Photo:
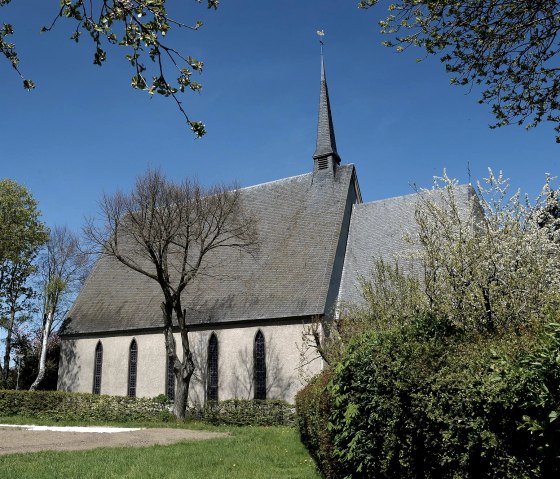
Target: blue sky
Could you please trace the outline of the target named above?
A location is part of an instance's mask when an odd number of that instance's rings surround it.
[[[478,93],[449,85],[449,77],[435,57],[416,64],[415,59],[421,52],[395,53],[382,46],[377,21],[386,14],[383,8],[359,11],[356,0],[284,0],[276,3],[251,0],[223,0],[215,13],[191,0],[170,3],[176,17],[187,20],[203,19],[205,26],[198,32],[187,31],[172,37],[180,50],[205,62],[205,71],[197,80],[203,84],[202,94],[185,94],[182,100],[191,117],[205,122],[209,134],[196,141],[171,101],[129,89],[132,72],[124,60],[125,50],[109,50],[107,64],[101,68],[92,65],[93,46],[84,38],[78,46],[69,40],[73,25],[62,21],[53,32],[39,35],[39,29],[53,17],[59,3],[16,0],[0,10],[0,21],[13,23],[22,70],[38,84],[35,92],[25,92],[5,61],[0,62],[2,88],[0,108],[0,177],[8,177],[26,185],[37,199],[47,225],[64,224],[79,230],[85,217],[95,215],[100,194],[128,188],[148,166],[161,168],[169,177],[193,176],[206,184],[235,182],[247,186],[311,171],[314,150],[319,89],[319,51],[316,30],[326,31],[326,66],[338,149],[343,162],[356,164],[364,201],[411,193],[411,183],[429,187],[432,178],[446,168],[449,174],[466,183],[468,164],[473,178],[483,178],[488,168],[503,169],[514,185],[535,194],[547,173],[559,174],[558,150],[551,124],[529,132],[516,126],[492,131],[487,126],[494,121],[487,106],[477,104]]]

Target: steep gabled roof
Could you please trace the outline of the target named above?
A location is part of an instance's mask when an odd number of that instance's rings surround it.
[[[418,233],[418,227],[415,217],[415,212],[419,199],[419,195],[434,194],[430,192],[421,192],[367,203],[357,204],[353,206],[339,297],[340,302],[358,305],[363,303],[359,278],[370,278],[376,260],[381,259],[392,264],[396,261],[406,269],[412,253],[417,248],[403,238],[407,235],[414,239]],[[459,185],[454,187],[454,195],[457,203],[466,216],[471,214],[471,200],[475,194],[473,188],[469,185]]]
[[[342,267],[341,261],[335,262],[335,256],[341,254],[339,243],[344,218],[348,219],[355,175],[353,165],[345,165],[338,168],[334,177],[324,177],[311,173],[241,189],[242,205],[256,216],[260,247],[254,256],[235,250],[223,250],[211,259],[218,268],[211,268],[212,274],[198,277],[186,290],[183,301],[190,324],[217,323],[307,316],[325,313],[329,307],[327,299],[334,286],[338,288]],[[105,332],[160,327],[162,323],[162,294],[156,282],[128,269],[112,258],[102,257],[90,275],[69,314],[69,319],[63,334]]]

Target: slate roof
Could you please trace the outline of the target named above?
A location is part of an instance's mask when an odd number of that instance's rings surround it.
[[[220,265],[219,276],[200,276],[188,287],[183,299],[190,324],[213,323],[307,316],[326,313],[328,291],[335,274],[341,275],[342,266],[333,269],[345,211],[355,175],[353,164],[337,167],[334,177],[332,171],[311,173],[241,189],[242,204],[256,216],[260,247],[254,257],[236,250],[224,250],[213,259]],[[134,329],[161,327],[161,292],[156,282],[126,268],[113,259],[102,257],[90,275],[71,310],[63,334],[122,331]]]
[[[404,239],[405,233],[413,237],[418,233],[418,228],[415,218],[415,210],[419,199],[419,195],[428,193],[418,193],[366,203],[358,204],[353,206],[339,297],[340,302],[352,304],[359,304],[363,302],[358,277],[370,277],[376,260],[381,259],[390,262],[396,260],[406,268],[410,258],[410,253],[414,251],[414,247]],[[466,214],[470,214],[471,199],[475,194],[473,188],[469,185],[457,185],[454,193],[457,203]]]
[[[321,158],[332,156],[339,165],[340,159],[337,150],[331,111],[323,56],[321,56],[321,82],[319,108],[316,146],[316,150],[313,156],[314,160]]]

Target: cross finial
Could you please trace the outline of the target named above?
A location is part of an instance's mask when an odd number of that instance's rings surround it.
[[[320,44],[321,52],[321,56],[323,56],[323,49],[324,43],[323,39],[325,34],[324,30],[319,30],[315,33],[318,35]]]

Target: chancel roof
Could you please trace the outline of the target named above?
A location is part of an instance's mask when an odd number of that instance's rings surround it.
[[[326,313],[334,287],[338,291],[343,262],[335,259],[341,256],[340,239],[342,234],[345,246],[346,234],[343,230],[343,221],[347,222],[355,189],[355,174],[353,164],[336,167],[336,174],[311,173],[241,189],[242,206],[255,215],[259,246],[254,256],[231,248],[222,250],[210,260],[220,268],[212,268],[212,274],[199,276],[187,288],[182,299],[190,324],[201,324],[302,317]],[[161,327],[162,323],[162,293],[155,281],[127,268],[111,258],[101,257],[90,275],[70,312],[63,334],[106,332]]]
[[[418,227],[415,217],[416,208],[420,199],[419,195],[432,195],[438,193],[433,191],[419,193],[359,204],[353,206],[339,297],[340,302],[353,305],[359,305],[363,303],[360,284],[360,278],[367,279],[371,277],[376,261],[380,259],[393,265],[397,262],[405,271],[410,267],[412,254],[418,248],[413,244],[418,232]],[[466,215],[473,214],[471,209],[474,190],[470,185],[456,185],[454,189],[454,197],[461,211]],[[405,240],[405,236],[411,238],[413,242]],[[434,197],[436,204],[438,199]]]

